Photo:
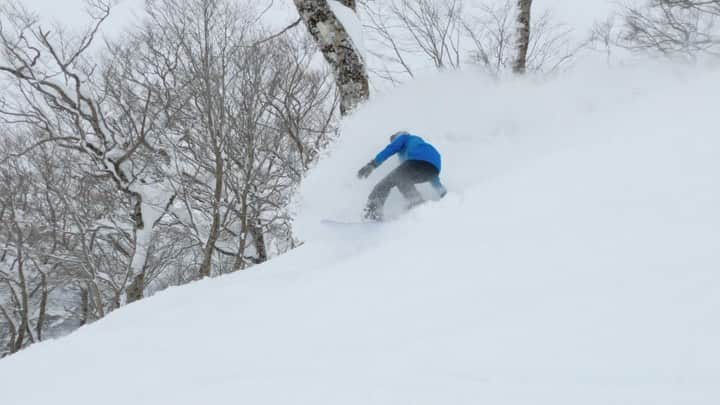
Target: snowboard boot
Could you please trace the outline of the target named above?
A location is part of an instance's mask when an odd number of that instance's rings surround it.
[[[374,206],[368,205],[364,210],[363,217],[365,220],[378,222],[382,221],[382,216]]]

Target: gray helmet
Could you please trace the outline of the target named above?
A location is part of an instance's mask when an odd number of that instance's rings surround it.
[[[390,141],[393,142],[397,137],[401,135],[408,134],[408,132],[404,130],[402,130],[396,132],[390,136]]]

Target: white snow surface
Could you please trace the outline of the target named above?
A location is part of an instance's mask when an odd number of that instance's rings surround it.
[[[297,224],[306,243],[292,252],[245,272],[171,289],[125,307],[63,339],[44,342],[0,361],[0,390],[3,404],[193,405],[198,404],[528,404],[539,405],[652,404],[720,404],[720,200],[720,137],[717,132],[717,96],[720,92],[720,73],[645,65],[634,69],[584,71],[549,82],[521,80],[492,83],[469,73],[443,75],[410,84],[368,104],[345,122],[342,136],[302,185]],[[318,224],[321,217],[354,218],[379,173],[362,182],[354,178],[355,171],[386,143],[388,135],[398,127],[417,132],[438,146],[444,157],[443,178],[451,192],[444,200],[428,203],[384,225],[330,226]]]

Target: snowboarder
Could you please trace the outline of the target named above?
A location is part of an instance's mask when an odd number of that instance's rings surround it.
[[[423,202],[423,199],[414,184],[430,182],[441,198],[448,192],[440,181],[439,176],[441,168],[441,155],[435,148],[420,137],[401,130],[390,137],[390,144],[384,149],[372,160],[358,171],[358,178],[366,178],[387,159],[397,153],[402,163],[378,183],[370,194],[364,213],[366,219],[379,221],[383,219],[382,209],[389,194],[393,187],[397,187],[408,202],[407,210]]]

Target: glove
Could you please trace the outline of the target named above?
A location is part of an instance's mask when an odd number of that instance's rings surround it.
[[[377,166],[374,160],[371,160],[371,161],[360,169],[357,174],[358,178],[367,178]]]

